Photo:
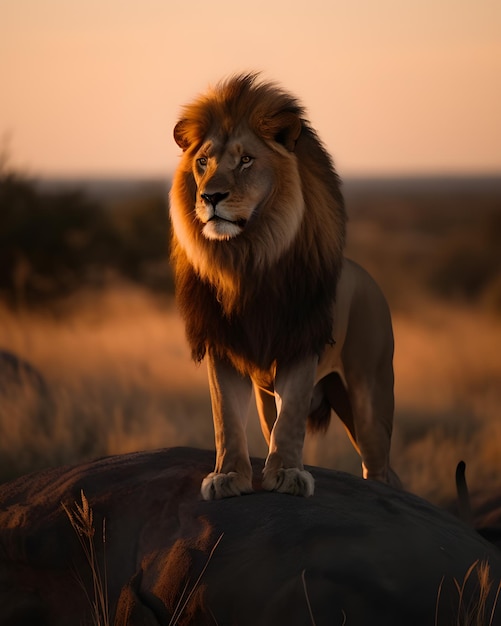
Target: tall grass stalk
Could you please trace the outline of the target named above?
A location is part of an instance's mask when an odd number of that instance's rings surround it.
[[[491,593],[493,582],[490,573],[490,567],[488,562],[476,560],[468,569],[461,583],[455,577],[453,580],[458,596],[458,605],[455,626],[492,626],[494,622],[494,618],[498,605],[499,597],[501,590],[501,581],[499,582],[490,612],[489,614],[488,603]],[[476,587],[476,593],[467,598],[466,593],[466,586],[475,571],[477,576]],[[440,626],[439,619],[439,608],[444,579],[443,577],[438,590],[435,615],[435,626]],[[473,580],[471,584],[476,584]]]
[[[173,614],[169,622],[169,626],[175,626],[186,608],[191,598],[199,586],[201,580],[216,550],[224,535],[222,532],[212,548],[208,558],[203,568],[189,592],[188,593],[189,580],[186,584],[176,606]]]
[[[102,528],[102,540],[103,548],[102,567],[100,566],[95,545],[95,532],[93,511],[82,489],[81,492],[81,504],[75,502],[73,511],[62,502],[63,508],[77,536],[90,569],[92,577],[92,589],[90,593],[81,576],[77,571],[77,577],[92,608],[92,618],[94,626],[110,626],[108,590],[106,559],[106,521],[103,517]]]
[[[312,626],[316,626],[316,624],[311,605],[308,592],[306,581],[306,571],[307,570],[303,569],[301,576],[304,592],[307,605],[309,613]]]
[[[314,616],[310,600],[306,582],[306,571],[307,570],[303,569],[301,576],[303,587],[304,592],[307,605],[312,626],[316,626],[316,622]],[[345,614],[344,610],[341,611],[343,618],[342,626],[345,626],[347,619],[346,613]]]

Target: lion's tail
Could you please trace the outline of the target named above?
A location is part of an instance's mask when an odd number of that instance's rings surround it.
[[[471,527],[473,527],[473,515],[469,493],[465,474],[466,470],[466,465],[464,461],[460,461],[457,466],[455,475],[458,500],[458,510],[460,519],[461,519]]]

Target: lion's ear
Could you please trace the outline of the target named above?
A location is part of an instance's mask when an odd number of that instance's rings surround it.
[[[290,151],[294,151],[296,142],[301,132],[302,124],[300,117],[295,112],[284,111],[262,121],[260,125],[260,130],[264,138],[271,139],[279,143],[285,147]]]
[[[188,120],[182,119],[175,125],[173,133],[174,138],[179,147],[184,151],[188,149],[191,144],[189,133],[189,125]]]

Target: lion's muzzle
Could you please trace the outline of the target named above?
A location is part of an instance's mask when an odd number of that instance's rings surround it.
[[[202,232],[207,239],[218,240],[227,240],[240,234],[247,224],[247,218],[235,214],[231,207],[224,202],[230,196],[230,192],[215,192],[213,193],[200,193],[201,202],[198,204],[197,215],[199,219],[204,225]]]
[[[205,193],[201,193],[201,197],[206,204],[210,204],[215,211],[217,205],[223,200],[229,196],[229,192],[220,193],[222,192],[211,193],[213,194]]]

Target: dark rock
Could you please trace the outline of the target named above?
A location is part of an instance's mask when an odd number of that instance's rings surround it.
[[[110,457],[75,467],[60,468],[34,474],[0,486],[0,625],[72,626],[91,622],[91,607],[81,583],[92,597],[92,577],[78,538],[61,503],[74,512],[83,491],[93,512],[94,540],[102,576],[105,558],[110,621],[118,626],[151,626],[174,624],[262,625],[433,626],[456,624],[457,613],[478,603],[478,569],[483,561],[488,563],[493,584],[485,609],[488,625],[501,573],[501,554],[471,529],[451,515],[405,492],[339,472],[310,467],[316,482],[316,494],[308,499],[260,491],[261,461],[255,461],[255,494],[206,503],[199,498],[200,480],[213,468],[214,452],[177,448]],[[493,615],[492,626],[501,625],[501,606]],[[460,601],[454,579],[461,585],[466,580]],[[101,535],[105,518],[105,544]]]

